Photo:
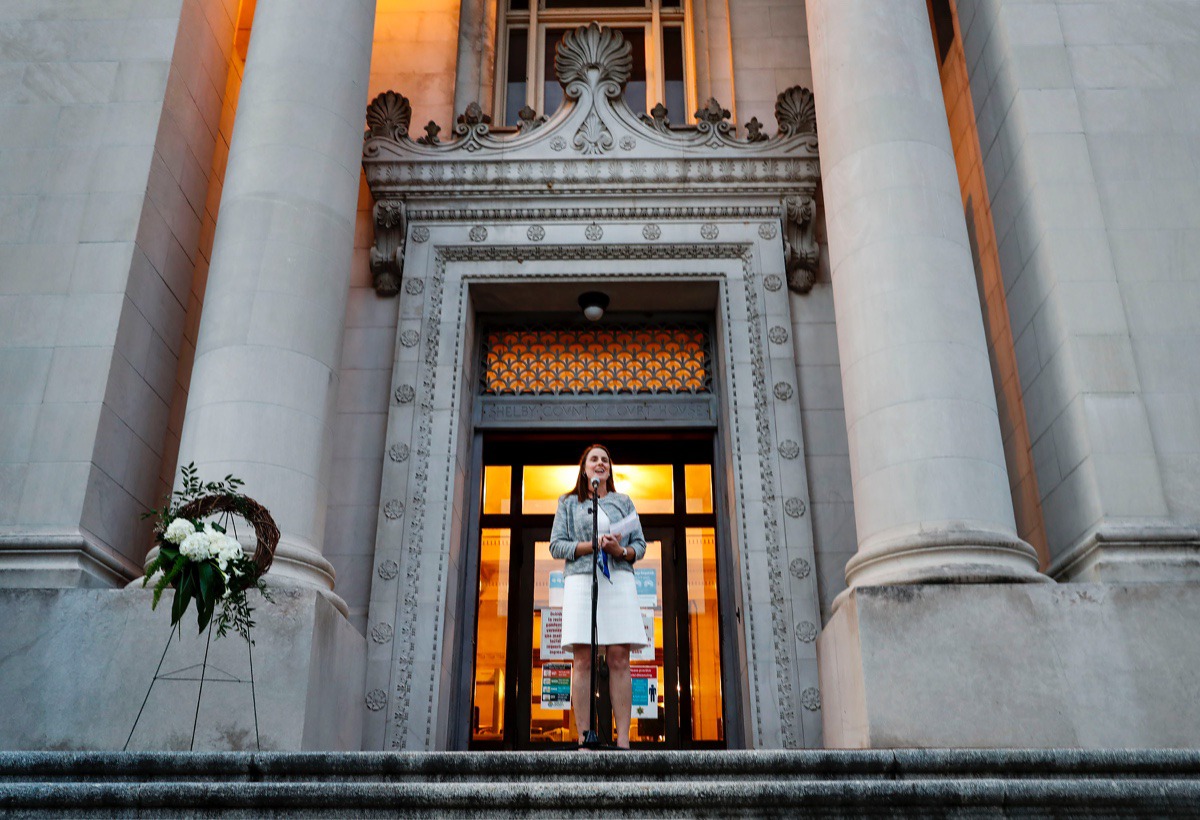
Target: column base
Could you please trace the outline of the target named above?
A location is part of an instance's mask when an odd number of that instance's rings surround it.
[[[1200,690],[1200,633],[1192,626],[1200,621],[1200,584],[961,584],[857,587],[830,620],[817,642],[825,744],[837,748],[1051,748],[1195,748],[1200,742],[1200,710],[1195,709],[1195,693]]]
[[[1065,581],[1122,583],[1147,582],[1200,582],[1200,527],[1173,526],[1155,522],[1139,523],[1103,523],[1095,527],[1050,565],[1047,573],[1056,580]]]
[[[84,532],[77,530],[40,533],[0,534],[0,588],[120,588],[142,572],[137,565],[116,554]]]
[[[868,586],[945,583],[969,584],[990,583],[1044,583],[1052,580],[1039,572],[1037,554],[1033,547],[1008,532],[961,528],[936,530],[865,542],[847,564],[846,575],[848,586],[834,601],[834,610],[841,606],[853,588]]]

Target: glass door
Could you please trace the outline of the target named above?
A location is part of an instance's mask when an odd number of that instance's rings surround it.
[[[579,455],[589,441],[523,441],[485,441],[479,548],[479,570],[470,748],[548,749],[573,747],[576,735],[570,704],[571,657],[560,646],[563,562],[549,556],[549,533],[559,496],[573,487]],[[653,645],[633,654],[632,744],[644,748],[724,747],[724,707],[721,680],[721,638],[711,460],[712,436],[702,440],[607,440],[613,453],[615,486],[635,500],[647,542],[647,553],[634,569],[646,632],[653,635]],[[599,667],[601,737],[614,736],[604,665]]]

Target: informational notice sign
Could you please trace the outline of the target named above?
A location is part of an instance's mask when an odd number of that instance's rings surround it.
[[[542,661],[565,660],[570,660],[572,655],[561,648],[562,629],[562,608],[551,608],[545,607],[540,609],[541,617],[541,637],[539,654]]]
[[[658,606],[657,581],[657,570],[653,568],[634,568],[636,589],[638,597],[639,607],[654,607]]]
[[[658,714],[657,700],[658,694],[658,665],[636,665],[631,667],[631,678],[632,690],[631,713],[633,718],[645,718],[650,719],[657,718]],[[545,686],[543,676],[543,692]]]
[[[656,660],[654,642],[655,634],[655,609],[641,609],[641,614],[644,630],[649,644],[641,649],[636,649],[631,652],[630,659],[634,661],[652,661]]]
[[[541,697],[540,705],[542,709],[551,710],[570,710],[571,663],[544,663],[541,668],[542,672]]]
[[[563,600],[565,584],[565,578],[563,570],[554,570],[549,573],[548,584],[548,605],[551,607],[561,608],[563,604]]]

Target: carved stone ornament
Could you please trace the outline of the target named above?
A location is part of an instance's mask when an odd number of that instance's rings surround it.
[[[368,127],[367,138],[385,138],[397,141],[401,138],[407,136],[412,114],[411,105],[405,97],[393,91],[388,91],[378,95],[368,106],[366,116]]]
[[[391,559],[387,559],[379,564],[377,568],[377,573],[380,578],[384,580],[392,580],[398,575],[399,566],[397,562]]]
[[[410,449],[408,445],[403,443],[397,443],[390,446],[388,453],[392,461],[398,463],[407,460],[410,454]]]
[[[800,445],[795,441],[790,439],[786,439],[779,444],[778,450],[781,457],[789,460],[797,458],[800,453]]]
[[[396,401],[400,404],[410,404],[415,398],[415,389],[410,385],[401,385],[395,389],[395,395]]]
[[[793,389],[790,384],[781,381],[775,384],[773,390],[775,397],[780,401],[786,401],[792,398],[793,394]]]
[[[647,240],[653,241],[659,239],[661,236],[661,229],[659,225],[651,223],[643,226],[642,233],[643,237]]]
[[[397,499],[389,500],[385,505],[384,510],[385,517],[391,520],[395,520],[402,517],[405,508],[403,503]]]
[[[594,222],[585,227],[585,237],[591,241],[599,241],[603,236],[603,228]]]
[[[797,558],[790,562],[789,568],[792,575],[798,579],[803,579],[809,576],[811,569],[809,562],[802,558]]]
[[[794,497],[790,497],[785,500],[784,505],[784,509],[786,514],[791,517],[796,518],[803,516],[806,510],[806,505],[800,498]]]
[[[404,202],[396,199],[379,199],[373,209],[375,228],[375,242],[368,253],[375,291],[381,296],[389,297],[398,295],[402,276],[404,253],[404,240],[407,222]]]
[[[622,94],[632,72],[632,49],[619,30],[591,23],[566,32],[557,49],[553,66],[564,90],[562,106],[543,120],[527,110],[520,115],[520,128],[493,132],[479,106],[469,106],[449,136],[432,123],[420,141],[410,136],[405,118],[411,118],[411,105],[399,94],[384,95],[375,103],[363,149],[363,166],[374,198],[405,199],[412,209],[415,200],[463,201],[472,198],[502,208],[517,198],[530,208],[529,200],[576,194],[592,196],[599,192],[632,199],[680,192],[712,202],[721,195],[772,197],[777,204],[788,196],[815,196],[820,176],[815,134],[804,129],[804,96],[791,89],[776,102],[785,130],[768,138],[757,119],[747,125],[745,138],[739,138],[724,106],[710,99],[697,111],[697,124],[672,126],[661,104],[648,116],[630,109]]]
[[[806,643],[810,643],[814,641],[818,635],[818,630],[813,622],[805,620],[798,623],[796,627],[796,635],[799,640]]]
[[[380,623],[371,629],[371,637],[374,642],[378,644],[383,644],[391,641],[394,635],[393,627],[389,624],[385,623]]]
[[[780,133],[787,136],[802,135],[811,135],[815,138],[817,132],[815,104],[812,92],[800,86],[793,86],[780,94],[776,99],[775,114]]]
[[[365,705],[371,711],[376,712],[381,710],[386,706],[387,698],[385,691],[377,688],[368,692],[365,696]]]
[[[763,282],[765,288],[769,291],[775,292],[781,289],[783,285],[782,278],[775,274],[770,274],[765,276]]]
[[[789,289],[801,294],[810,292],[817,274],[819,250],[814,231],[815,201],[812,196],[804,195],[786,196],[783,201],[783,222],[785,230],[784,250],[786,271]]]
[[[430,232],[428,228],[424,226],[417,226],[413,228],[412,234],[412,238],[415,243],[422,243],[427,242],[430,237]]]
[[[814,687],[808,687],[801,692],[801,705],[806,709],[810,711],[817,711],[821,709],[821,698],[819,690]]]
[[[711,240],[715,240],[719,234],[719,229],[717,225],[713,223],[706,223],[701,226],[701,235],[704,239]]]
[[[416,330],[411,329],[402,332],[400,335],[400,341],[402,346],[410,348],[415,346],[419,343],[420,337],[420,333]]]
[[[424,285],[423,280],[414,278],[411,278],[405,281],[405,291],[410,295],[418,295],[423,292]]]
[[[522,132],[531,131],[545,123],[547,118],[544,116],[538,116],[536,111],[527,105],[518,110],[518,129]]]
[[[771,327],[768,333],[768,337],[771,342],[775,344],[783,344],[787,342],[789,338],[789,334],[786,328],[781,325],[776,325]]]
[[[442,129],[435,121],[431,120],[424,126],[425,136],[417,139],[417,143],[434,147],[440,143],[439,135]]]
[[[771,222],[759,224],[758,232],[759,236],[765,240],[774,240],[778,234],[778,228],[776,224]]]
[[[476,225],[471,228],[469,232],[469,239],[474,242],[481,242],[487,239],[488,233],[486,228],[480,225]]]
[[[528,228],[526,233],[528,241],[537,242],[542,241],[545,237],[545,229],[539,225],[533,225]]]

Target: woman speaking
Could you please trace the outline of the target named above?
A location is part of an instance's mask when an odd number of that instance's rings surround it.
[[[630,652],[648,645],[638,601],[632,564],[644,557],[646,542],[631,499],[615,490],[610,453],[604,445],[591,445],[583,452],[574,490],[560,498],[552,529],[550,548],[552,556],[565,561],[562,627],[562,646],[573,653],[571,700],[581,744],[590,725],[591,627],[591,605],[593,534],[593,503],[598,503],[597,518],[598,545],[607,563],[607,573],[598,570],[597,621],[597,647],[604,649],[609,675],[609,689],[619,748],[630,748],[631,698]],[[609,532],[613,525],[631,518],[630,530],[622,536]]]

